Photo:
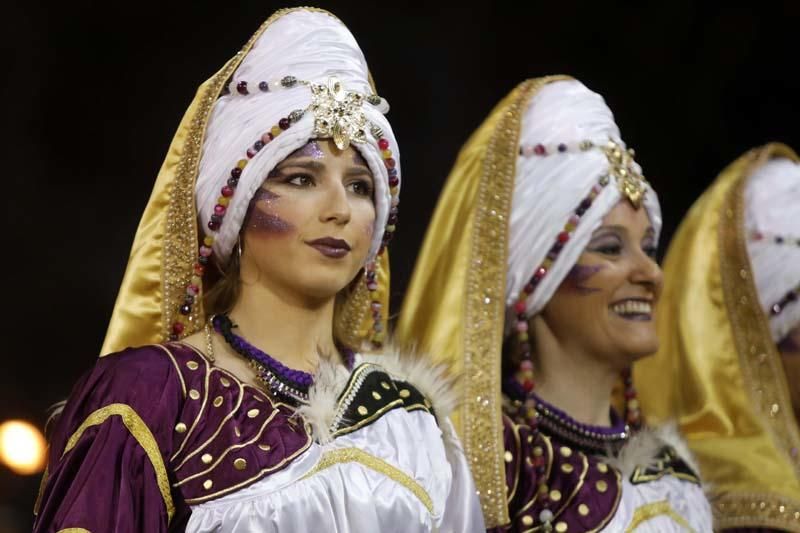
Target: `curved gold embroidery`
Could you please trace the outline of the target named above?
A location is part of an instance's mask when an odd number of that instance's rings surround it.
[[[75,527],[69,527],[71,528],[62,529],[57,532],[58,533],[90,533],[92,532],[87,529]]]
[[[522,468],[522,449],[519,431],[519,426],[503,414],[503,418],[507,420],[511,427],[516,445],[516,461],[517,467],[514,473],[514,480],[512,488],[507,497],[508,503],[512,500],[516,493]]]
[[[187,390],[184,378],[181,369],[176,360],[174,356],[171,352],[166,346],[162,345],[153,345],[163,350],[167,355],[173,364],[176,370],[178,377],[180,381],[183,398],[186,398]]]
[[[434,513],[432,500],[427,492],[416,480],[389,463],[362,450],[355,448],[343,448],[330,451],[324,453],[317,465],[300,479],[306,479],[321,471],[338,464],[356,462],[388,477],[406,488],[415,495],[430,513]]]
[[[547,450],[547,457],[549,458],[545,475],[545,479],[549,479],[551,474],[553,465],[555,461],[552,444],[549,437],[540,434]],[[527,511],[536,501],[538,497],[538,490],[531,500],[526,504],[516,513],[515,518],[518,517]]]
[[[220,454],[215,462],[207,469],[189,476],[175,483],[174,486],[178,487],[193,479],[207,474],[217,466],[227,455],[231,451],[245,447],[259,440],[264,431],[272,420],[276,417],[280,410],[275,409],[267,418],[263,423],[261,427],[254,437],[245,442],[233,445],[229,447]]]
[[[203,399],[199,410],[188,431],[184,434],[184,438],[180,445],[174,454],[170,457],[170,461],[174,461],[183,450],[190,437],[198,424],[205,410],[208,400],[208,394],[210,374],[210,362],[204,358],[204,376]]]
[[[170,491],[168,476],[163,459],[160,453],[158,444],[150,430],[133,408],[125,404],[116,403],[100,408],[89,415],[69,439],[61,457],[68,453],[78,442],[86,429],[104,423],[110,416],[120,416],[123,423],[145,452],[149,459],[156,475],[157,483],[166,507],[169,522],[174,515],[175,509]]]
[[[233,408],[221,421],[217,429],[206,441],[193,451],[187,454],[181,462],[174,469],[176,472],[184,466],[187,462],[187,461],[207,447],[219,434],[222,430],[227,422],[232,418],[239,409],[243,401],[244,393],[242,385],[238,382],[238,397]],[[218,369],[211,367],[209,373],[209,380],[211,374]],[[274,412],[270,418],[270,419],[274,416]]]
[[[636,531],[634,530],[645,522],[659,516],[667,516],[679,525],[691,533],[695,533],[686,520],[674,511],[667,500],[650,503],[637,508],[634,513],[631,522],[624,532],[629,533]]]
[[[586,532],[587,533],[596,533],[602,530],[613,517],[616,513],[622,494],[622,482],[621,473],[617,469],[613,469],[614,474],[615,474],[617,491],[615,500],[608,513],[604,519],[593,529]]]
[[[288,456],[274,466],[268,468],[262,469],[259,473],[252,477],[235,485],[205,496],[194,498],[189,498],[184,501],[191,505],[204,502],[224,495],[237,490],[260,478],[265,474],[278,470],[304,452],[309,448],[312,442],[311,436],[307,433],[307,439],[305,444],[294,453]]]
[[[387,412],[395,408],[403,405],[402,399],[396,399],[378,410],[372,415],[351,426],[343,427],[332,434],[333,437],[336,437],[353,432],[371,423],[379,418]]]

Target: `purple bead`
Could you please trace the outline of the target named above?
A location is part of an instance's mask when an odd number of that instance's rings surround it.
[[[396,168],[390,168],[392,169],[388,169],[388,176],[393,177],[393,176],[397,176],[398,172]]]
[[[269,86],[267,82],[265,81],[261,81],[258,86],[259,90],[260,90],[263,92],[268,92],[269,90]]]
[[[220,224],[222,220],[222,218],[220,215],[214,214],[210,216],[210,222],[214,222],[218,224]]]
[[[191,311],[191,306],[185,304],[181,306],[179,310],[181,314],[186,315],[188,315]]]
[[[264,142],[263,142],[260,140],[259,140],[255,142],[254,146],[255,150],[260,151],[264,146]]]
[[[287,130],[290,126],[290,122],[287,118],[283,118],[279,120],[278,126],[279,126],[281,130]]]
[[[558,145],[558,151],[562,153],[567,151],[567,145],[562,143]]]
[[[208,227],[213,231],[218,231],[220,227],[220,221],[210,220],[208,223]]]
[[[241,168],[237,167],[236,167],[231,170],[231,177],[237,178],[237,179],[241,176],[242,170]]]
[[[237,92],[238,92],[243,95],[247,95],[248,94],[247,83],[246,81],[239,81],[237,84]]]
[[[238,186],[239,178],[230,177],[227,181],[228,186],[232,188],[236,188]]]
[[[388,219],[388,224],[393,225],[397,224],[398,220],[398,216],[396,215],[390,215]]]

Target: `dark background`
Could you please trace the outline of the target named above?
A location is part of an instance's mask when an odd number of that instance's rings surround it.
[[[662,250],[686,209],[723,167],[751,147],[777,139],[800,149],[800,75],[798,68],[800,2],[751,2],[749,7],[722,9],[698,2],[672,0],[658,6],[624,2],[527,1],[515,6],[480,2],[477,7],[402,7],[383,2],[353,4],[317,3],[335,13],[349,26],[364,50],[381,95],[393,105],[390,117],[400,145],[404,175],[400,229],[392,247],[394,311],[399,303],[439,191],[458,150],[499,99],[525,78],[554,73],[571,74],[605,96],[626,139],[661,197],[665,221]],[[0,419],[24,418],[43,425],[46,407],[68,395],[72,383],[91,365],[99,350],[138,221],[171,138],[198,85],[224,64],[275,9],[292,4],[164,1],[159,3],[67,2],[50,5],[4,6],[0,34],[4,64],[0,150],[4,173],[4,261],[3,370],[0,374]],[[40,476],[16,477],[0,465],[0,523],[19,522],[22,531],[30,528],[29,515]]]

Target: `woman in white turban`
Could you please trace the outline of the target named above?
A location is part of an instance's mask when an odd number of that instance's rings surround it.
[[[100,359],[75,387],[56,422],[39,500],[35,531],[196,532],[358,531],[455,532],[483,530],[479,503],[465,458],[448,419],[454,396],[442,372],[422,362],[407,363],[382,347],[389,276],[385,249],[396,224],[400,173],[397,144],[385,115],[389,105],[375,93],[363,54],[347,28],[331,14],[311,7],[279,11],[262,26],[239,53],[201,87],[178,130],[140,224]]]
[[[463,375],[463,404],[455,418],[481,499],[487,527],[493,531],[651,531],[656,532],[711,531],[710,510],[689,457],[674,431],[644,429],[630,375],[631,364],[657,350],[653,310],[661,291],[661,272],[654,258],[662,221],[658,200],[623,141],[603,98],[572,78],[559,76],[524,81],[502,100],[461,151],[436,210],[405,299],[398,331],[400,338],[452,363]],[[625,407],[622,413],[612,407],[612,392],[622,378]]]
[[[670,245],[664,265],[666,284],[657,327],[663,342],[656,356],[636,368],[636,382],[641,386],[641,403],[651,420],[676,419],[709,484],[718,531],[800,531],[800,285],[800,159],[793,150],[784,144],[773,143],[751,150],[729,165],[692,207]]]

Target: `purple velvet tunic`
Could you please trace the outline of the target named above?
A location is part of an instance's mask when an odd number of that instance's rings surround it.
[[[213,499],[244,487],[283,468],[311,445],[311,438],[301,421],[291,418],[295,411],[289,406],[274,401],[257,388],[245,385],[227,372],[216,367],[194,348],[181,342],[130,349],[103,357],[75,386],[51,438],[48,463],[36,509],[35,532],[55,532],[69,528],[82,528],[91,532],[150,532],[183,531],[190,514],[189,505]]]

